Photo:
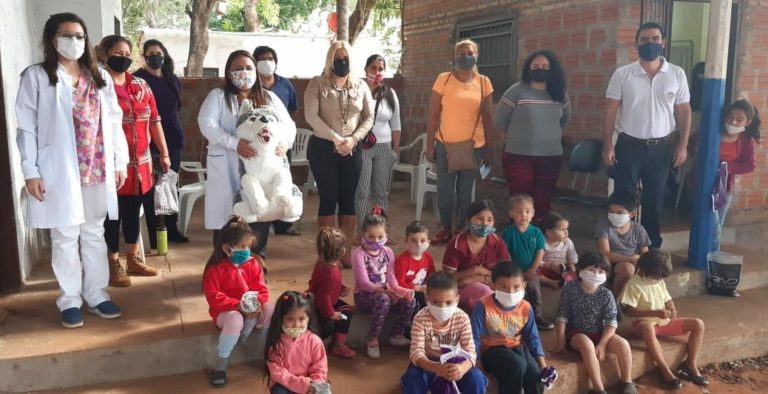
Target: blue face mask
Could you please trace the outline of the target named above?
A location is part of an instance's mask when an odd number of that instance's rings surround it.
[[[474,235],[479,237],[483,237],[483,238],[488,236],[496,230],[493,225],[485,224],[469,224],[468,228],[470,232]]]
[[[656,43],[650,42],[638,46],[638,53],[641,59],[648,61],[652,61],[657,59],[662,53],[663,49],[661,43]]]
[[[244,263],[250,259],[251,255],[251,249],[239,250],[232,249],[231,256],[230,254],[230,259],[232,263],[238,266],[242,265]]]

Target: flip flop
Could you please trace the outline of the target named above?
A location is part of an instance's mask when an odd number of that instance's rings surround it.
[[[701,375],[695,375],[687,366],[683,365],[678,368],[676,375],[683,379],[691,382],[699,386],[708,386],[710,382],[705,376]]]

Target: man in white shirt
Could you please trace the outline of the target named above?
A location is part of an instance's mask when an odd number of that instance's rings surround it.
[[[642,222],[650,237],[653,247],[661,247],[659,219],[663,212],[664,194],[671,164],[677,167],[686,162],[691,119],[690,94],[684,69],[670,63],[661,55],[666,44],[663,29],[657,23],[645,23],[640,26],[636,34],[636,45],[640,58],[637,62],[617,68],[610,81],[606,93],[606,106],[604,120],[604,147],[603,158],[607,166],[615,166],[614,186],[616,191],[635,192],[638,180],[642,180],[643,189],[642,202],[643,213]],[[676,129],[680,131],[679,142],[675,148],[672,143],[671,135]],[[619,133],[615,148],[612,139],[614,131]]]

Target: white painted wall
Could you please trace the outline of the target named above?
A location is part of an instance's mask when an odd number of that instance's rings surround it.
[[[219,76],[223,76],[223,68],[230,53],[235,50],[244,49],[251,52],[259,45],[271,46],[278,54],[278,74],[285,77],[309,78],[320,74],[324,66],[327,51],[331,41],[328,36],[320,36],[304,33],[279,32],[271,33],[237,33],[209,31],[209,48],[204,63],[205,68],[219,68]],[[174,60],[178,73],[182,73],[187,61],[189,49],[189,30],[145,29],[141,42],[151,39],[157,39],[164,43]],[[360,37],[355,43],[350,55],[352,62],[351,66],[352,72],[359,76],[364,74],[363,70],[367,57],[375,53],[382,54],[383,47],[379,37]],[[395,71],[391,66],[385,75],[392,76]]]
[[[0,0],[0,13],[3,17],[3,23],[0,23],[0,61],[2,68],[3,91],[8,135],[7,145],[10,151],[14,200],[16,206],[15,217],[22,275],[26,278],[37,260],[49,257],[47,249],[47,234],[42,231],[32,231],[27,228],[25,218],[26,196],[23,176],[20,169],[20,156],[15,142],[17,122],[15,114],[15,103],[19,85],[19,75],[28,66],[42,61],[42,46],[41,42],[43,26],[50,15],[61,12],[74,12],[83,18],[89,30],[91,42],[98,42],[102,36],[114,33],[114,17],[122,20],[120,0]]]

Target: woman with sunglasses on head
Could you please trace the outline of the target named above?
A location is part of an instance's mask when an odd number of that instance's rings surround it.
[[[179,115],[182,106],[181,93],[182,86],[180,80],[174,73],[174,62],[163,43],[153,38],[144,42],[142,55],[145,63],[142,68],[134,72],[133,75],[142,79],[148,83],[154,95],[164,134],[172,169],[177,174],[180,170],[180,165],[184,141],[184,134]],[[165,215],[165,222],[168,232],[168,240],[173,242],[184,243],[189,241],[184,235],[179,232],[177,226],[178,214]],[[154,157],[159,156],[159,149],[154,143],[149,146]],[[155,229],[149,229],[151,237]]]
[[[276,153],[280,156],[285,156],[287,149],[292,146],[296,135],[295,125],[281,100],[273,93],[263,88],[257,71],[255,58],[248,52],[243,50],[236,50],[229,55],[225,65],[225,78],[223,87],[213,89],[208,95],[202,105],[198,116],[198,124],[203,135],[208,141],[206,198],[205,199],[205,228],[213,231],[213,241],[215,245],[218,232],[233,214],[233,206],[237,195],[241,188],[240,159],[251,159],[257,154],[248,140],[237,138],[236,131],[240,107],[244,100],[250,100],[254,108],[267,107],[273,110],[284,127],[285,134],[281,136]],[[251,249],[263,258],[266,258],[266,246],[272,221],[261,222],[249,223],[257,237]]]
[[[128,174],[125,185],[118,190],[119,216],[117,220],[107,220],[105,224],[107,244],[109,248],[110,276],[110,285],[117,287],[131,286],[130,275],[141,276],[157,276],[158,270],[148,265],[141,259],[138,241],[140,226],[140,211],[143,206],[148,229],[155,228],[152,160],[149,147],[150,142],[155,144],[159,149],[161,170],[166,173],[170,168],[170,160],[162,127],[152,91],[145,81],[127,72],[132,62],[131,56],[132,44],[126,37],[112,35],[102,38],[98,49],[105,60],[105,67],[114,82],[118,103],[122,111],[122,128],[128,144],[129,155]],[[126,267],[122,266],[119,260],[119,236],[121,225],[125,243]]]
[[[26,182],[28,227],[39,229],[50,229],[53,270],[62,294],[57,300],[63,327],[72,328],[83,326],[81,307],[84,299],[91,312],[105,318],[116,318],[122,314],[106,292],[109,276],[103,223],[106,217],[118,218],[117,190],[125,183],[128,148],[120,124],[122,114],[118,105],[112,80],[107,72],[98,68],[91,51],[85,22],[73,13],[60,13],[50,16],[43,31],[44,62],[29,67],[22,74],[16,105],[18,124],[17,142],[21,157],[21,168]]]

